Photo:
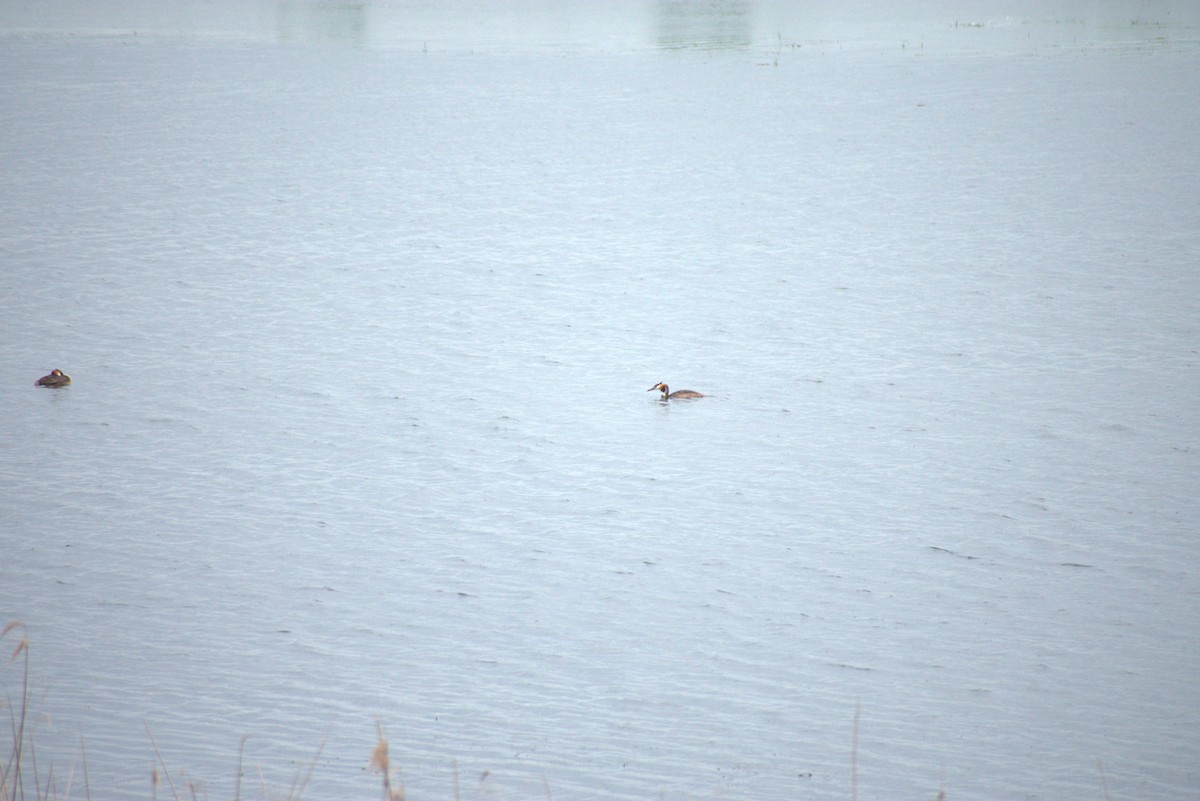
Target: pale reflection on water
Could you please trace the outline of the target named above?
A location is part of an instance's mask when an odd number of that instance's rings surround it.
[[[492,3],[463,0],[441,4],[393,2],[232,2],[225,0],[210,3],[168,2],[94,3],[71,0],[60,3],[5,4],[0,10],[0,29],[119,36],[209,37],[277,41],[282,43],[434,50],[576,49],[755,50],[775,55],[797,48],[838,51],[848,49],[906,49],[935,52],[988,52],[1124,46],[1196,46],[1200,33],[1200,6],[1181,0],[1147,3],[1098,3],[1070,0],[1051,3],[1011,2],[999,5],[955,2],[782,2],[778,0],[621,0],[615,3],[566,2]]]

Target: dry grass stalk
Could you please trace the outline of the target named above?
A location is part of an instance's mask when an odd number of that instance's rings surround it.
[[[16,620],[8,622],[0,633],[0,638],[5,637],[19,627],[21,635],[9,661],[15,661],[24,655],[20,695],[15,711],[11,698],[7,699],[9,711],[12,746],[7,760],[0,768],[0,801],[16,801],[24,798],[24,779],[22,773],[29,686],[29,668],[28,637],[23,623]],[[38,782],[36,764],[34,763],[35,786]],[[40,794],[40,787],[34,791]]]
[[[856,704],[853,722],[852,739],[851,768],[851,797],[852,801],[857,801],[858,796],[857,777],[859,721],[860,717],[860,707]]]
[[[388,744],[383,729],[382,724],[377,721],[377,742],[370,759],[371,768],[378,771],[382,774],[382,796],[385,801],[405,801],[405,791],[402,783],[397,780],[393,783],[392,779]]]
[[[322,740],[320,745],[314,755],[308,766],[307,772],[297,786],[297,779],[299,779],[299,774],[294,778],[292,787],[287,797],[291,801],[300,801],[304,791],[310,779],[321,754],[327,741],[327,734]]]
[[[176,801],[180,798],[173,781],[162,757],[148,723],[144,723],[158,762],[162,769],[162,773],[171,789],[172,796]],[[157,789],[159,782],[158,771],[156,767],[153,774],[153,798],[157,800]]]

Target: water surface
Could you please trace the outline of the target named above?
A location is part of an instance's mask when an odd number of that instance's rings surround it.
[[[1197,794],[1199,722],[1197,375],[1200,232],[1195,133],[1200,127],[1195,12],[1178,3],[979,15],[968,9],[803,15],[772,4],[630,4],[605,15],[582,3],[512,12],[465,5],[445,13],[393,4],[192,4],[7,8],[3,13],[0,322],[4,447],[0,451],[0,614],[29,628],[38,764],[66,777],[85,742],[93,798],[148,797],[156,744],[175,781],[197,782],[200,797],[234,797],[239,739],[246,737],[243,795],[282,795],[320,749],[305,798],[342,798],[379,792],[367,763],[381,722],[410,797],[522,798],[848,798],[1179,798]],[[702,401],[662,404],[645,389],[660,381],[708,393]],[[32,387],[53,366],[76,379],[60,392]],[[3,686],[17,693],[20,666],[7,666]]]

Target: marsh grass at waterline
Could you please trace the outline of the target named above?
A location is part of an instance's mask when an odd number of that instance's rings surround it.
[[[66,799],[77,797],[91,798],[85,745],[81,738],[79,755],[63,776],[57,773],[53,765],[39,765],[34,742],[33,728],[30,718],[30,670],[29,641],[25,627],[20,621],[10,621],[0,632],[0,641],[17,631],[16,643],[8,661],[19,665],[20,675],[16,699],[7,691],[0,703],[0,712],[7,712],[11,742],[9,747],[0,753],[0,801],[25,801],[29,799]]]
[[[19,677],[16,698],[7,692],[0,708],[8,713],[11,742],[0,768],[0,801],[65,801],[72,798],[91,798],[91,787],[88,780],[85,742],[81,738],[78,756],[63,775],[57,773],[53,765],[39,765],[30,720],[30,644],[24,624],[19,621],[10,621],[0,633],[0,641],[16,632],[16,643],[8,661],[19,665]],[[154,756],[155,765],[151,777],[152,799],[195,799],[208,796],[200,785],[190,780],[177,782],[165,762],[148,724],[147,734]],[[371,769],[382,775],[381,796],[384,801],[405,801],[406,794],[397,769],[393,768],[387,739],[382,723],[376,723],[376,743],[369,760]],[[308,764],[297,772],[286,795],[274,797],[295,801],[301,799],[324,746],[323,741]],[[246,740],[243,736],[238,749],[234,801],[241,801],[245,776],[244,749]],[[851,798],[857,801],[857,742],[858,714],[856,710],[852,754]],[[264,799],[272,798],[260,769],[253,771],[259,778],[259,792]],[[461,794],[457,765],[453,773],[452,799],[459,801]],[[545,797],[550,801],[553,795],[548,781],[544,781]],[[939,791],[936,801],[945,801],[945,791]]]
[[[0,765],[0,801],[65,801],[72,798],[91,799],[91,787],[88,779],[86,747],[81,737],[78,756],[63,774],[57,772],[52,764],[39,766],[30,719],[30,643],[23,622],[11,621],[0,632],[0,640],[13,639],[8,636],[15,633],[16,642],[7,662],[18,665],[19,675],[16,698],[7,692],[0,702],[0,711],[7,712],[11,742]],[[155,765],[151,777],[151,796],[156,801],[160,797],[177,801],[207,797],[201,786],[191,780],[176,782],[162,757],[152,732],[147,724],[147,734],[154,756]],[[381,796],[384,801],[405,801],[406,794],[397,769],[392,766],[388,742],[382,723],[377,723],[375,745],[369,760],[370,768],[381,775]],[[298,770],[285,795],[273,797],[300,801],[324,746],[323,741],[307,765]],[[851,748],[850,784],[852,801],[858,801],[857,745],[860,713],[855,709]],[[238,747],[234,801],[241,801],[245,776],[244,751],[246,740],[243,736]],[[251,772],[258,777],[258,793],[265,799],[273,798],[259,767]],[[1096,762],[1105,801],[1111,801],[1103,765]],[[452,799],[460,801],[462,794],[456,765],[453,774]],[[545,781],[545,798],[550,801],[553,797],[549,782]],[[935,801],[946,801],[946,791],[940,789]]]
[[[7,691],[0,705],[0,712],[7,712],[10,745],[0,752],[0,801],[62,801],[73,798],[92,799],[91,786],[88,778],[86,745],[81,737],[78,756],[63,774],[52,764],[39,764],[30,709],[30,643],[25,627],[20,621],[11,621],[0,632],[0,640],[17,638],[8,662],[18,664],[19,675],[16,696]],[[151,775],[151,798],[194,799],[207,796],[199,786],[191,781],[177,782],[162,757],[152,732],[147,724],[147,734],[154,754],[155,766]],[[387,744],[379,728],[380,738],[372,762],[384,770],[383,787],[385,801],[396,801],[404,797],[403,786],[388,773]],[[323,748],[323,743],[307,766],[297,773],[286,794],[279,797],[293,801],[301,800],[305,788]],[[243,759],[245,741],[243,737],[238,750],[235,801],[242,801],[242,780],[245,775]],[[272,798],[261,772],[257,770],[262,798]]]

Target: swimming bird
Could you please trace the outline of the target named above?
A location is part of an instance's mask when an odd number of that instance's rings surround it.
[[[692,390],[679,390],[673,393],[669,392],[669,386],[665,383],[659,383],[647,391],[661,390],[662,394],[660,400],[677,399],[688,399],[701,398],[706,397],[702,394]]]
[[[56,388],[65,386],[71,384],[71,377],[63,372],[59,369],[55,369],[48,375],[44,376],[37,380],[35,385]]]

